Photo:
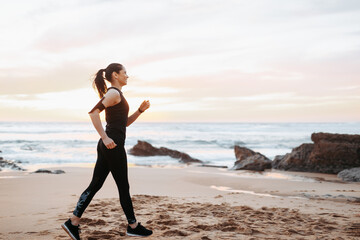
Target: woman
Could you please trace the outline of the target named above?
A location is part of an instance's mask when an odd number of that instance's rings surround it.
[[[132,124],[139,116],[143,112],[150,107],[149,101],[144,101],[135,113],[128,117],[129,106],[121,91],[122,87],[126,85],[128,76],[124,67],[120,64],[116,63],[112,63],[106,69],[102,69],[97,72],[93,85],[97,90],[101,99],[93,109],[89,113],[91,119],[94,126],[101,138],[98,142],[97,149],[97,159],[93,174],[92,181],[86,190],[82,193],[71,218],[68,219],[62,226],[72,239],[76,240],[80,239],[79,234],[79,224],[81,216],[97,191],[101,188],[110,171],[117,185],[119,193],[120,203],[128,221],[127,235],[134,236],[148,236],[152,234],[152,231],[147,229],[137,222],[134,213],[132,202],[129,191],[129,187],[127,169],[127,156],[124,147],[126,132],[126,127]],[[106,116],[106,130],[104,131],[99,114],[105,109]],[[105,79],[111,83],[111,87],[107,89],[104,79],[103,74],[105,73]]]

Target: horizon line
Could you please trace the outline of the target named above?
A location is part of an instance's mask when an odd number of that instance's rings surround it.
[[[250,121],[252,122],[246,121],[137,121],[136,123],[144,124],[159,123],[170,123],[189,124],[193,124],[195,123],[200,124],[204,123],[209,124],[214,123],[223,123],[230,124],[234,123],[251,124],[266,124],[275,123],[273,124],[282,123],[295,123],[304,124],[309,123],[307,124],[316,123],[324,123],[322,124],[330,123],[334,124],[339,123],[360,123],[360,121]],[[91,123],[91,121],[75,121],[77,120],[72,121],[60,120],[62,121],[44,120],[0,120],[0,123],[13,123],[11,122],[20,123]],[[107,122],[103,121],[101,122],[104,124]]]

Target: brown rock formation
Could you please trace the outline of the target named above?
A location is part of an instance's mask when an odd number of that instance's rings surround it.
[[[180,162],[187,163],[202,163],[202,161],[191,157],[188,154],[174,150],[170,149],[164,147],[158,148],[153,147],[149,142],[143,141],[138,140],[138,143],[135,145],[129,150],[129,154],[131,154],[135,156],[170,156],[170,157],[179,159]]]
[[[255,152],[250,149],[244,147],[236,146],[238,145],[234,146],[235,155],[237,160],[234,165],[232,169],[237,170],[246,170],[263,171],[263,170],[271,168],[271,160],[270,160],[263,155],[257,152]]]
[[[339,134],[319,133],[313,133],[311,138],[314,143],[314,148],[310,156],[310,163],[316,171],[336,174],[341,171],[349,168],[360,167],[360,135]]]
[[[291,153],[287,153],[286,155],[278,156],[275,157],[272,163],[272,167],[278,169],[296,171],[308,171],[309,169],[307,168],[309,164],[308,163],[309,157],[314,147],[314,144],[303,144],[298,147],[294,148]]]
[[[360,135],[339,134],[323,133],[313,133],[311,138],[314,144],[304,144],[292,150],[292,152],[282,156],[276,156],[273,162],[273,168],[296,171],[320,172],[323,173],[332,173],[336,174],[345,169],[352,168],[360,166]]]

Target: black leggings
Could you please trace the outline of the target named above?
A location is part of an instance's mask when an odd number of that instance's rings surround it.
[[[98,156],[96,164],[94,170],[92,180],[88,187],[81,195],[74,211],[73,210],[73,214],[78,217],[81,217],[86,208],[96,193],[102,186],[110,171],[117,185],[119,193],[120,203],[125,214],[129,224],[135,223],[136,219],[134,213],[132,202],[129,191],[128,175],[127,168],[127,157],[126,152],[124,146],[124,140],[111,137],[117,145],[114,149],[107,149],[100,138],[99,142],[98,140],[97,151]]]

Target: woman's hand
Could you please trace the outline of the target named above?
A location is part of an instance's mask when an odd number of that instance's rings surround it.
[[[150,107],[150,103],[149,100],[144,100],[146,101],[142,101],[144,102],[140,105],[139,109],[142,113],[143,112],[149,108]]]
[[[117,145],[111,138],[107,137],[106,137],[103,139],[102,140],[104,144],[108,149],[112,149],[116,147]]]

